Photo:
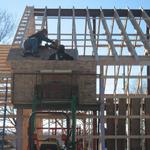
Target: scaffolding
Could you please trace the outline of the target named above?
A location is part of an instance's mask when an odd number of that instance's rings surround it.
[[[149,95],[150,91],[150,71],[149,67],[150,63],[149,58],[150,49],[149,40],[150,14],[150,10],[138,9],[101,9],[74,9],[63,9],[60,7],[57,9],[48,9],[46,6],[44,9],[31,7],[27,6],[22,17],[15,36],[8,58],[9,63],[13,69],[11,71],[9,67],[3,67],[7,64],[6,59],[2,62],[0,66],[1,75],[9,74],[9,77],[13,79],[12,83],[21,82],[17,80],[17,75],[22,74],[22,79],[26,72],[26,68],[29,72],[34,69],[29,67],[29,62],[35,67],[42,68],[47,63],[50,67],[50,69],[61,68],[65,65],[70,69],[69,67],[77,68],[77,64],[82,69],[89,70],[83,78],[80,76],[83,85],[88,87],[83,94],[92,93],[94,98],[88,98],[87,96],[88,101],[84,101],[84,98],[79,100],[81,105],[87,107],[79,107],[84,109],[78,109],[76,121],[82,122],[80,133],[76,134],[76,139],[82,139],[89,144],[89,149],[91,148],[95,150],[101,147],[101,149],[107,148],[107,150],[117,150],[124,149],[131,150],[133,149],[150,150],[150,133],[149,129],[150,123],[150,113],[149,109],[150,103]],[[48,28],[48,37],[51,39],[58,39],[61,44],[65,45],[67,51],[71,53],[69,50],[74,49],[78,50],[79,56],[78,60],[74,62],[65,63],[58,62],[57,63],[45,60],[33,59],[28,58],[26,59],[20,56],[23,41],[31,34],[42,29],[43,28]],[[17,118],[19,122],[16,130],[24,129],[22,124],[28,119],[18,115],[28,116],[30,111],[29,109],[24,109],[25,105],[24,101],[13,101],[13,103],[17,108]],[[19,149],[23,149],[22,144],[22,137],[26,137],[26,133],[17,133],[17,143]],[[5,54],[8,54],[9,46],[1,46],[5,48]],[[24,68],[20,65],[27,61]],[[7,57],[0,53],[0,57]],[[21,67],[16,67],[17,62]],[[26,82],[25,78],[21,86]],[[93,78],[90,81],[91,73]],[[11,72],[15,76],[11,76],[10,77]]]

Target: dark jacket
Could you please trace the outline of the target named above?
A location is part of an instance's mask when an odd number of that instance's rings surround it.
[[[31,38],[36,38],[38,40],[38,44],[39,46],[42,42],[43,41],[49,42],[53,42],[53,40],[47,38],[43,32],[41,31],[40,31],[28,37]]]
[[[49,56],[49,60],[74,60],[74,58],[68,54],[66,53],[65,52],[65,46],[64,45],[60,45],[57,50],[58,51],[53,54]]]

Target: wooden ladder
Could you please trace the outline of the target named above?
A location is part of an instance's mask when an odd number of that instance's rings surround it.
[[[22,17],[17,30],[12,44],[13,48],[16,47],[14,48],[18,47],[17,48],[22,46],[23,42],[24,39],[29,25],[30,19],[31,15],[32,16],[34,9],[34,7],[32,7],[26,6],[26,7],[25,9]]]

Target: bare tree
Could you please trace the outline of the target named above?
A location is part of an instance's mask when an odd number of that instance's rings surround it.
[[[14,30],[15,25],[12,15],[11,15],[5,11],[1,10],[0,11],[0,43],[4,43],[9,42],[6,40],[10,40],[11,42],[11,36]],[[0,146],[3,150],[4,149],[4,145],[7,144],[8,146],[8,141],[6,140],[4,140],[4,136],[8,133],[10,134],[14,134],[15,130],[11,130],[11,127],[9,132],[9,127],[7,131],[5,130],[6,124],[6,123],[10,126],[14,126],[14,127],[16,126],[16,122],[15,118],[5,118],[4,116],[7,116],[5,115],[2,117],[4,118],[0,118],[0,125],[4,127],[0,128],[0,135],[2,138],[0,141]],[[5,104],[4,106],[0,106],[0,115],[2,115],[5,114],[4,112],[8,113],[7,114],[12,113],[10,114],[14,114],[14,109],[10,107],[9,106],[5,108]],[[6,86],[5,84],[1,83],[0,84],[1,88],[2,86]],[[0,91],[2,94],[2,92],[6,92],[5,89],[4,91]],[[2,128],[2,132],[1,130]]]
[[[0,10],[0,42],[4,42],[8,40],[12,34],[14,29],[15,25],[13,18],[13,16],[5,11],[4,10]]]

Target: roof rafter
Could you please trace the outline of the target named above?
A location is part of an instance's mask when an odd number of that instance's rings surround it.
[[[144,9],[142,7],[141,11],[142,9],[142,17],[147,24],[150,29],[150,18]]]
[[[61,7],[59,7],[58,13],[58,17],[57,30],[57,39],[60,45],[61,35]]]
[[[91,41],[93,49],[94,54],[96,58],[96,60],[98,60],[98,56],[96,44],[96,39],[94,37],[93,30],[92,32],[92,27],[90,19],[90,16],[88,8],[86,9],[87,15],[87,22],[90,33]]]
[[[139,60],[136,52],[130,40],[129,39],[129,38],[123,25],[118,14],[116,9],[114,7],[114,15],[119,28],[124,36],[125,41],[129,51],[134,57],[137,61]]]
[[[138,34],[139,34],[140,38],[144,45],[144,46],[148,51],[149,53],[150,51],[150,46],[148,41],[144,35],[143,31],[141,29],[135,19],[133,14],[129,8],[128,11],[128,15],[131,22],[135,29],[136,29]]]
[[[75,49],[77,49],[77,44],[76,33],[76,29],[75,16],[75,10],[73,6],[73,10],[71,11],[73,11],[72,22],[72,49],[73,47],[73,42],[74,44]]]
[[[118,61],[118,55],[116,51],[115,47],[113,43],[112,37],[110,33],[105,19],[104,14],[101,8],[100,10],[101,14],[100,12],[101,16],[102,24],[103,24],[106,34],[108,43],[113,55],[114,56],[116,61]]]

